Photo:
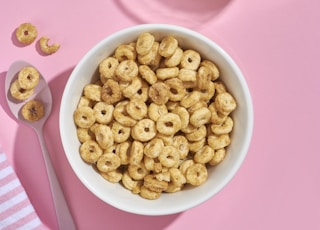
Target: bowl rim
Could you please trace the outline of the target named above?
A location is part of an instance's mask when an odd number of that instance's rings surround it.
[[[68,79],[63,92],[61,100],[59,116],[59,122],[60,136],[64,152],[68,161],[68,162],[76,176],[85,186],[89,190],[96,196],[106,203],[121,210],[136,214],[149,215],[165,215],[178,213],[189,209],[199,205],[214,196],[224,188],[232,179],[236,174],[246,157],[252,140],[254,124],[254,115],[252,99],[245,77],[239,67],[227,52],[219,45],[212,40],[198,32],[184,27],[168,24],[141,24],[124,28],[105,37],[90,49],[80,60],[71,73]],[[64,122],[63,112],[68,103],[67,93],[70,88],[73,80],[81,67],[87,60],[91,56],[102,46],[110,40],[138,30],[141,31],[169,30],[176,30],[184,36],[192,36],[203,41],[214,48],[225,60],[233,66],[233,70],[235,71],[244,94],[245,100],[247,102],[246,107],[248,114],[248,123],[246,127],[246,137],[242,145],[242,154],[232,169],[222,183],[216,188],[214,193],[209,193],[196,203],[185,205],[183,209],[175,209],[162,211],[160,212],[156,210],[154,212],[150,212],[150,210],[140,210],[138,211],[131,207],[131,208],[120,206],[111,200],[106,201],[105,198],[98,195],[90,183],[82,177],[80,173],[74,164],[72,164],[72,159],[66,151],[68,143],[65,142],[66,138],[66,133],[62,133]]]

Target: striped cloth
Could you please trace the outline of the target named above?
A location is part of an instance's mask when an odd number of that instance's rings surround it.
[[[8,161],[5,154],[0,150],[0,230],[15,230],[22,229],[20,230],[42,229],[44,228],[31,203],[16,174],[11,166]]]

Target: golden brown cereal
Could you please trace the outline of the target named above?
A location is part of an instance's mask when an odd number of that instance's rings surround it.
[[[164,143],[162,139],[158,138],[154,138],[146,144],[144,148],[144,154],[149,157],[152,158],[154,158],[158,157],[163,150],[164,146]]]
[[[188,140],[188,141],[192,142],[199,141],[202,139],[205,139],[207,134],[207,129],[205,125],[201,125],[203,126],[197,127],[196,128],[193,132],[189,133],[186,133],[185,136]]]
[[[205,107],[201,107],[203,108],[200,108],[191,114],[190,118],[190,122],[193,126],[198,127],[202,126],[202,125],[206,124],[210,121],[211,117],[211,113],[209,109]]]
[[[187,92],[184,86],[182,81],[178,78],[173,78],[166,80],[165,83],[169,89],[169,100],[174,101],[180,101],[183,99]]]
[[[167,67],[165,68],[158,68],[156,71],[156,75],[158,79],[163,80],[164,80],[176,77],[179,75],[179,68],[177,67]]]
[[[74,120],[77,126],[83,128],[89,128],[94,124],[96,120],[95,118],[93,109],[89,107],[80,107],[76,109],[74,113]]]
[[[226,115],[230,114],[234,109],[235,111],[236,106],[236,102],[230,93],[226,92],[222,93],[220,93],[216,96],[215,101],[215,108],[221,113],[225,115]]]
[[[182,57],[181,62],[180,64],[182,68],[193,70],[197,70],[200,64],[201,58],[200,54],[197,52],[193,50],[185,50]]]
[[[171,182],[175,185],[180,187],[180,186],[184,185],[187,181],[183,173],[177,168],[170,168],[169,170]]]
[[[31,44],[36,38],[38,34],[37,29],[33,24],[29,23],[24,23],[20,25],[19,26],[16,31],[16,37],[19,42],[27,45]]]
[[[194,85],[196,85],[197,77],[197,72],[194,70],[183,68],[181,69],[180,69],[178,77],[181,81],[186,82],[194,82]]]
[[[115,72],[119,64],[119,60],[113,57],[108,57],[102,61],[99,66],[100,80],[103,82],[101,83],[105,83],[107,80],[115,77]]]
[[[193,92],[186,94],[186,96],[182,99],[180,103],[183,107],[188,108],[192,106],[198,102],[201,98],[201,93],[198,91],[193,91]]]
[[[208,145],[203,146],[200,150],[195,153],[194,157],[194,161],[198,163],[205,164],[209,162],[211,160],[215,153],[214,149],[213,149]]]
[[[172,135],[179,131],[181,128],[181,122],[180,118],[177,114],[171,113],[167,113],[162,116],[161,115],[157,121],[156,120],[156,125],[157,131],[161,133],[162,134],[168,135]]]
[[[190,185],[198,186],[202,184],[207,180],[208,174],[206,167],[205,168],[204,164],[196,163],[193,165],[189,166],[187,170],[186,171],[185,177],[186,177],[188,183],[192,184]]]
[[[85,128],[77,128],[77,136],[80,142],[82,143],[88,140],[94,140],[95,138],[94,134],[89,130],[91,129]]]
[[[112,79],[108,79],[104,84],[101,90],[101,96],[102,100],[109,104],[113,104],[121,100],[122,96],[122,91],[121,93],[120,87],[117,81],[116,81]]]
[[[200,150],[205,144],[207,140],[205,139],[200,139],[202,140],[191,142],[189,142],[189,148],[190,152],[196,152]]]
[[[146,104],[143,100],[139,99],[131,99],[127,105],[126,108],[127,112],[133,119],[140,120],[147,116],[148,109]]]
[[[127,106],[129,102],[127,99],[126,101],[122,101],[118,103],[115,107],[114,111],[113,112],[113,116],[116,121],[117,121],[121,124],[125,126],[131,127],[135,125],[137,122],[137,121],[129,116],[126,110],[126,106]]]
[[[111,129],[113,136],[114,142],[119,143],[120,143],[124,142],[128,140],[130,136],[131,128],[129,127],[124,126],[118,122],[114,122],[112,125]]]
[[[137,39],[136,49],[137,53],[141,55],[145,55],[150,52],[152,48],[155,41],[155,39],[153,35],[149,33],[145,32],[147,33],[141,33]]]
[[[40,77],[40,72],[39,74],[38,70],[33,67],[25,67],[21,69],[18,74],[18,80],[19,84],[22,89],[29,90],[33,89],[38,85]]]
[[[98,143],[92,140],[88,140],[88,141],[83,142],[80,147],[80,154],[83,160],[88,163],[93,163],[97,162],[97,161],[102,154],[103,152]]]
[[[131,45],[124,44],[119,46],[118,46],[115,51],[115,58],[120,62],[126,60],[135,60],[136,58],[136,52],[135,47]]]
[[[101,101],[101,95],[102,87],[96,84],[87,84],[84,88],[84,96],[93,101]]]
[[[200,66],[203,66],[209,68],[211,72],[211,81],[216,81],[220,76],[220,72],[216,64],[215,65],[212,61],[208,60],[203,60],[200,64]]]
[[[143,142],[149,141],[155,137],[156,133],[156,128],[155,123],[153,120],[146,118],[137,122],[137,123],[132,129],[131,136],[136,140]]]
[[[124,185],[125,189],[126,187],[127,189],[132,191],[133,190],[137,187],[141,187],[141,186],[143,182],[142,180],[136,180],[132,179],[128,172],[126,172],[128,171],[124,172],[121,180],[123,185]]]
[[[164,62],[165,66],[170,67],[174,67],[179,65],[181,61],[183,54],[183,50],[179,47],[178,46],[174,53],[170,56],[166,58],[165,58]]]
[[[156,192],[160,193],[166,190],[168,186],[168,182],[159,180],[156,177],[156,175],[150,174],[144,177],[144,181],[143,186],[150,190],[154,192]]]
[[[195,164],[194,160],[193,159],[189,159],[184,161],[179,165],[179,169],[183,175],[186,175],[186,172],[189,167]]]
[[[149,96],[151,100],[155,103],[160,105],[164,104],[169,100],[169,96],[170,96],[168,87],[162,82],[158,82],[154,84],[149,88]]]
[[[101,102],[96,103],[94,107],[93,106],[94,115],[96,119],[97,122],[101,124],[108,124],[113,120],[113,116],[114,106],[106,103],[106,102],[101,101]]]
[[[135,77],[137,78],[134,78],[130,84],[128,84],[123,90],[122,88],[122,93],[124,97],[128,98],[132,98],[141,88],[142,87],[142,83],[140,79],[141,78]]]
[[[137,165],[141,163],[144,155],[144,145],[140,142],[136,140],[132,142],[130,152],[129,163],[133,165]]]
[[[150,51],[144,55],[138,55],[138,62],[141,64],[148,65],[152,67],[155,67],[159,65],[161,58],[161,57],[158,51],[159,49],[159,42],[154,42]]]
[[[60,44],[56,43],[54,43],[51,45],[48,44],[49,40],[49,38],[47,37],[41,37],[39,42],[40,44],[40,48],[43,53],[48,54],[49,54],[49,55],[54,53],[58,51],[60,47]]]
[[[161,42],[159,48],[159,54],[164,57],[168,57],[173,55],[175,51],[178,47],[178,42],[176,38],[170,35],[165,37],[161,40]]]
[[[123,174],[118,170],[112,170],[114,171],[104,172],[100,172],[101,176],[108,181],[112,183],[117,183],[121,181],[122,177]]]
[[[157,79],[157,77],[154,71],[147,65],[140,65],[138,69],[139,69],[139,72],[142,78],[144,79],[151,85],[155,83],[156,83]]]
[[[113,134],[109,126],[100,124],[95,127],[94,132],[96,139],[96,140],[102,149],[106,149],[110,147],[114,144]]]
[[[173,167],[178,165],[180,159],[180,155],[178,150],[173,146],[164,146],[164,147],[158,158],[160,162],[164,167],[169,167],[167,168]]]
[[[180,157],[181,160],[185,159],[188,156],[189,152],[189,143],[186,137],[182,135],[177,135],[173,137],[173,141],[172,145],[178,150]]]
[[[179,106],[178,106],[172,110],[172,113],[176,114],[180,117],[181,123],[181,130],[182,130],[188,127],[190,118],[190,115],[186,108]]]
[[[116,154],[110,153],[105,153],[101,155],[97,161],[97,168],[102,172],[108,172],[116,170],[120,165],[120,159]]]
[[[214,156],[212,158],[209,162],[209,165],[214,166],[220,163],[224,160],[226,153],[226,152],[225,148],[223,148],[215,150]]]
[[[127,165],[129,164],[130,152],[131,143],[130,141],[126,141],[117,145],[116,149],[116,153],[119,157],[120,159],[121,165]]]
[[[230,139],[229,134],[223,134],[219,136],[213,135],[208,136],[208,143],[210,147],[214,149],[214,150],[223,148],[227,147],[230,143]]]
[[[22,101],[27,99],[34,94],[34,89],[26,90],[21,87],[17,79],[11,84],[10,89],[10,93],[12,97],[18,100]]]
[[[213,124],[217,125],[221,125],[226,120],[228,116],[222,114],[217,111],[216,106],[214,103],[211,103],[208,108],[209,108],[209,109],[211,113],[211,118],[210,122]]]
[[[135,61],[131,60],[125,60],[121,62],[120,62],[116,69],[116,71],[115,73],[117,78],[121,81],[130,82],[135,78],[138,76],[138,67]]]
[[[44,115],[45,113],[45,108],[42,102],[38,100],[30,100],[23,106],[21,112],[22,116],[26,121],[33,122],[40,120]]]
[[[152,191],[147,188],[144,186],[141,187],[140,196],[146,199],[153,200],[158,199],[160,197],[161,193]]]
[[[198,69],[197,74],[197,86],[200,90],[207,89],[210,83],[212,78],[212,74],[211,70],[207,67],[206,66],[202,66]]]
[[[168,109],[167,109],[166,105],[162,104],[151,103],[148,108],[148,114],[149,118],[156,122],[160,116],[161,117],[163,115],[168,113]]]
[[[233,128],[233,120],[229,115],[224,122],[220,125],[217,125],[213,124],[210,126],[213,133],[217,135],[226,134],[231,132]]]
[[[129,164],[128,167],[128,172],[131,178],[133,178],[135,180],[142,180],[145,176],[149,174],[149,171],[148,171],[143,163],[139,163],[141,164]]]
[[[93,101],[84,96],[81,96],[81,97],[77,106],[78,108],[81,107],[93,107]]]

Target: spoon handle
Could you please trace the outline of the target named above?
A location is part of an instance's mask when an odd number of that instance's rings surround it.
[[[74,230],[77,228],[76,227],[71,214],[67,205],[67,203],[60,185],[54,170],[45,141],[43,136],[42,129],[36,129],[38,136],[44,159],[47,171],[47,175],[48,177],[52,195],[53,202],[55,207],[56,216],[58,224],[60,230]]]

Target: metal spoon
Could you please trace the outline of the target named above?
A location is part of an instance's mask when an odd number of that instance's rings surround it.
[[[76,229],[73,219],[69,210],[64,196],[58,180],[53,167],[46,145],[43,135],[43,128],[45,123],[51,112],[52,104],[52,97],[51,92],[49,86],[44,78],[40,72],[40,79],[38,84],[35,89],[34,94],[26,100],[35,99],[40,100],[44,105],[45,109],[45,113],[43,117],[39,120],[35,122],[29,122],[24,119],[21,114],[21,110],[22,106],[27,102],[25,101],[20,101],[12,97],[10,91],[10,87],[13,81],[17,79],[18,74],[20,70],[24,67],[30,66],[35,68],[34,66],[24,61],[15,61],[10,67],[6,75],[5,84],[5,90],[7,97],[7,102],[10,109],[14,116],[19,120],[30,126],[34,129],[38,136],[41,147],[46,168],[52,195],[53,201],[55,208],[58,225],[60,230],[71,230]]]

